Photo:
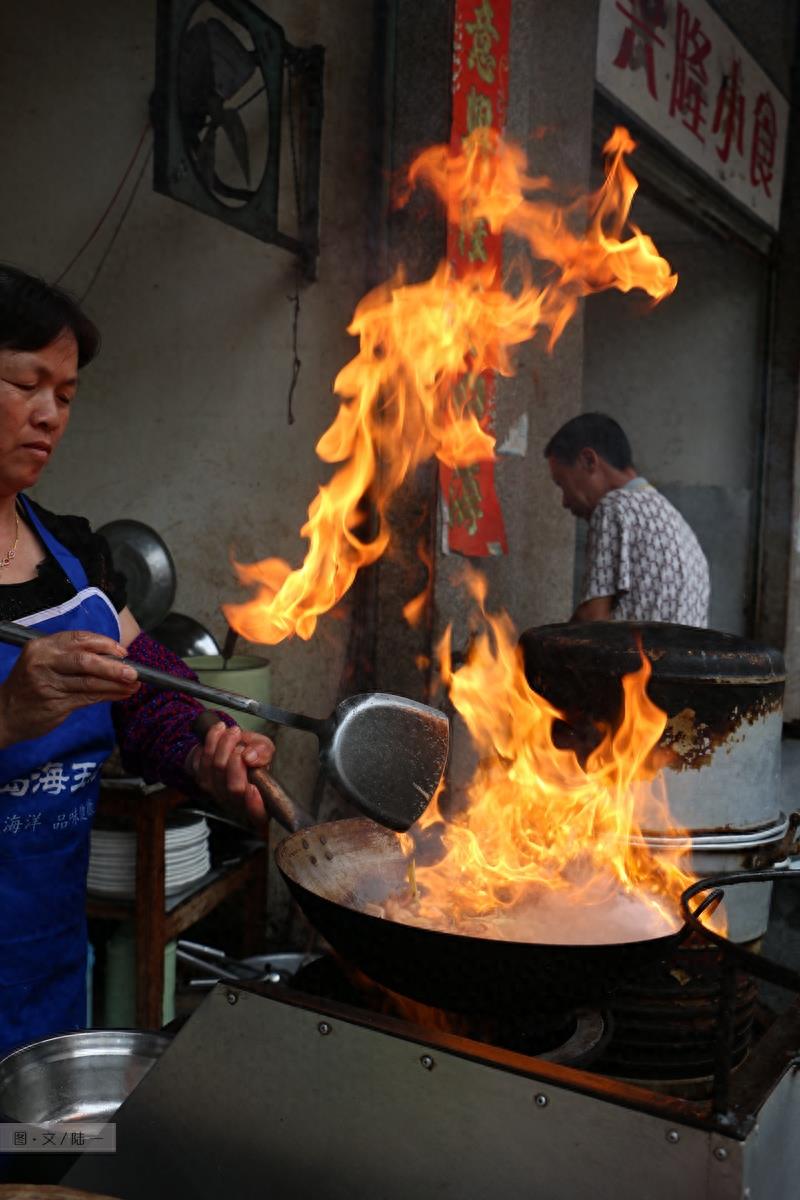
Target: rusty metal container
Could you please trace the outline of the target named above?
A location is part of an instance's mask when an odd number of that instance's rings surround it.
[[[598,739],[597,725],[616,725],[622,710],[622,677],[640,668],[639,644],[653,667],[647,694],[668,716],[667,724],[659,744],[670,809],[669,820],[660,812],[642,814],[642,833],[655,837],[667,835],[676,826],[699,838],[723,835],[764,835],[768,841],[780,820],[780,754],[785,668],[781,652],[730,634],[691,627],[657,623],[601,622],[572,625],[551,625],[528,630],[520,638],[528,683],[564,713],[564,724],[554,731],[561,744],[574,745],[578,754],[589,752]]]

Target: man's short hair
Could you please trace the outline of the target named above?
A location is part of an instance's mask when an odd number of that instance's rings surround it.
[[[545,447],[544,454],[546,458],[552,457],[567,466],[573,465],[584,448],[591,448],[611,466],[621,471],[633,466],[631,446],[625,432],[613,418],[601,413],[594,412],[582,414],[565,423],[553,436]]]

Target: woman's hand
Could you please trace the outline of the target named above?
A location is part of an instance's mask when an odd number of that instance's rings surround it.
[[[26,644],[12,670],[0,688],[0,748],[43,735],[57,727],[75,710],[99,702],[124,700],[133,695],[140,686],[134,669],[119,662],[127,653],[122,645],[110,638],[87,631],[68,631],[40,637]]]
[[[269,821],[262,799],[256,787],[248,781],[247,769],[269,767],[275,752],[274,743],[264,735],[243,730],[237,726],[228,727],[220,721],[210,729],[203,743],[190,752],[187,761],[187,769],[200,787],[211,795],[223,806],[227,807],[237,819],[244,821],[260,831],[265,830]]]

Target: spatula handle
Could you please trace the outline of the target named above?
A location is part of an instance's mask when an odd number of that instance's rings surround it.
[[[270,815],[284,828],[291,832],[310,827],[316,822],[308,812],[288,795],[273,775],[263,768],[250,768],[248,772],[248,779],[258,790]],[[203,740],[211,728],[218,723],[218,717],[209,711],[199,715],[193,725],[194,732]]]
[[[187,694],[215,705],[231,708],[285,724],[291,724],[314,731],[319,722],[260,703],[256,700],[203,685],[196,681],[175,676],[142,665],[133,660],[122,660],[134,668],[140,681],[163,690],[172,690]],[[250,780],[258,789],[268,811],[282,826],[292,832],[314,825],[314,819],[286,793],[274,777],[262,769],[253,769],[248,772]],[[23,646],[28,642],[42,636],[41,632],[13,622],[0,621],[0,640]],[[217,717],[208,712],[199,715],[193,727],[199,737],[204,738],[209,729],[219,721]]]

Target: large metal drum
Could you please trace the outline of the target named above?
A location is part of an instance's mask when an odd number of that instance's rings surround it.
[[[699,836],[768,832],[780,821],[780,752],[785,669],[782,655],[776,650],[724,633],[692,627],[655,623],[601,622],[572,625],[554,625],[531,629],[520,637],[527,679],[533,688],[562,710],[579,743],[588,736],[589,723],[616,724],[622,709],[622,677],[641,666],[637,641],[654,668],[647,693],[669,717],[661,741],[672,824]],[[643,832],[657,836],[669,832],[663,818],[654,812],[651,825],[645,819]]]

